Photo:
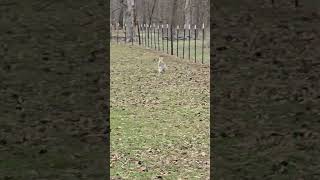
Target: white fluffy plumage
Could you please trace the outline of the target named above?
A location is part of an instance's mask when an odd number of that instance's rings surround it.
[[[166,65],[163,61],[163,57],[159,57],[158,66],[158,70],[159,74],[163,73],[167,70],[167,66]]]

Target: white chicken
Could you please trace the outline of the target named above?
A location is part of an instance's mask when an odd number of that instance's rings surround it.
[[[163,57],[159,57],[158,62],[158,68],[159,76],[162,72],[163,73],[167,70],[167,66],[166,65],[163,61]]]

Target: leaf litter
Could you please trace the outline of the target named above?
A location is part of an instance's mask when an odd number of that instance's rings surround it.
[[[144,49],[136,46],[128,48],[130,46],[112,44],[111,49],[111,148],[112,162],[111,177],[117,176],[126,179],[175,179],[179,177],[187,178],[200,177],[200,179],[206,179],[209,175],[209,65],[194,64],[186,59],[182,59],[167,55],[164,55],[164,62],[168,65],[168,70],[160,76],[158,76],[157,67],[157,63],[153,60],[158,57],[160,53],[153,51]],[[122,160],[126,157],[128,161],[124,165]],[[118,154],[123,154],[120,158]]]

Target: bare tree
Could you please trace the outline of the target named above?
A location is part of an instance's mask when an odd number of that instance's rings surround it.
[[[134,14],[135,8],[135,1],[133,0],[127,0],[126,9],[126,14],[125,18],[127,27],[127,41],[129,42],[133,41],[134,31],[134,20],[135,12]]]
[[[173,27],[172,31],[172,35],[175,36],[175,30],[174,30],[177,24],[176,19],[177,19],[176,15],[177,9],[177,4],[178,6],[177,1],[178,0],[173,0],[173,2],[171,14],[171,18],[170,22],[172,29]]]
[[[124,15],[125,5],[124,0],[120,0],[119,17],[118,21],[120,25],[121,29],[122,28],[124,24],[123,23]]]
[[[161,4],[159,1],[157,4],[157,23],[158,21],[161,25],[163,22],[162,17],[162,13],[160,12],[162,12],[161,8]]]
[[[157,0],[153,0],[153,2],[151,10],[149,14],[149,25],[151,25],[153,21],[152,19],[154,14],[155,9],[157,2]]]
[[[185,23],[188,27],[189,24],[191,24],[191,4],[190,0],[185,0],[185,5],[184,9],[185,13],[184,11],[185,17]]]
[[[190,24],[192,28],[196,23],[197,27],[201,27],[203,22],[205,23],[205,27],[209,29],[209,16],[210,0],[111,0],[112,21],[120,24],[120,29],[124,23],[127,25],[127,33],[128,41],[130,41],[132,32],[136,24],[148,24],[150,25],[156,23],[164,24],[168,24],[174,28],[178,25],[182,27],[184,24],[188,25]],[[173,33],[175,38],[176,31],[174,29]]]

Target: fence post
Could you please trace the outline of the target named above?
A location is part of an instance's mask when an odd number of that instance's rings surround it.
[[[141,24],[140,23],[141,35],[141,39],[142,47],[144,45],[143,32],[143,28]]]
[[[150,32],[149,24],[147,24],[148,37],[148,48],[149,46],[149,34],[150,36],[149,32]]]
[[[184,56],[185,44],[185,29],[186,25],[184,23],[183,29],[183,33],[184,31],[183,36],[183,58],[184,60]]]
[[[124,28],[125,32],[124,31],[125,37],[125,45],[126,43],[126,24],[124,24]]]
[[[202,65],[204,62],[204,47],[205,33],[204,22],[202,25],[202,37],[203,35],[202,42]]]
[[[162,45],[162,49],[164,53],[164,47],[163,34],[163,23],[161,26],[161,33]]]
[[[134,35],[133,37],[134,33],[133,35],[134,28],[134,24],[132,23],[131,37],[132,42],[131,40],[133,46],[134,41],[133,43],[134,39]]]
[[[152,35],[153,37],[152,30],[152,25],[150,24],[149,28],[150,26],[150,37],[151,43],[150,46],[151,44],[150,48],[154,47],[153,46]]]
[[[140,28],[139,24],[137,24],[138,34],[139,45],[141,45],[140,32]]]
[[[144,24],[145,34],[145,47],[147,47],[147,31],[146,24]]]
[[[167,23],[167,54],[169,54],[168,49],[168,43],[169,35],[168,30],[169,32],[169,27]]]
[[[118,43],[119,31],[118,33],[119,29],[119,24],[118,22],[116,26],[117,32],[117,45]]]
[[[158,33],[158,51],[160,51],[160,45],[159,32],[160,27],[159,23],[157,27]]]
[[[156,29],[156,25],[154,24],[153,23],[154,27],[154,41],[155,49],[156,51],[156,33],[155,35],[156,30],[155,29]]]
[[[178,54],[179,50],[178,52],[179,44],[178,45],[179,37],[179,25],[177,25],[177,36],[176,34],[177,38],[177,57],[180,57],[178,56],[179,52]]]
[[[191,25],[189,23],[189,52],[188,50],[189,54],[189,61],[190,59],[190,47],[191,35],[190,30],[191,32]]]
[[[170,42],[171,46],[171,55],[173,55],[173,28],[171,23],[170,29],[170,33],[171,39],[170,37],[171,40],[171,44]]]
[[[196,59],[197,61],[196,56],[196,41],[197,33],[196,24],[194,27],[194,34],[195,38],[194,36],[195,42],[195,64],[197,62]]]

